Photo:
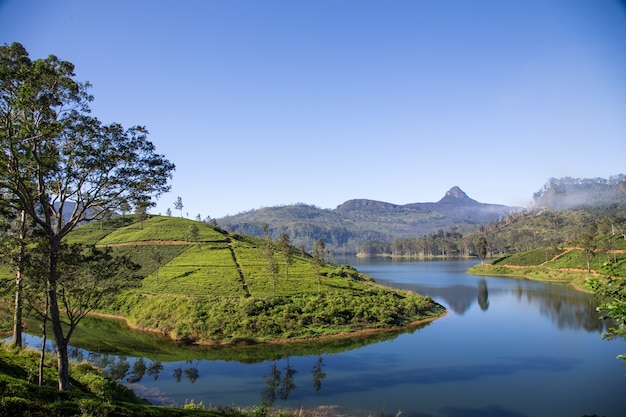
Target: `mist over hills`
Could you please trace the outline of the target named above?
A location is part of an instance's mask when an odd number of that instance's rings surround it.
[[[591,207],[626,204],[626,175],[620,174],[607,178],[609,179],[599,178],[584,179],[568,177],[560,178],[550,178],[548,182],[538,192],[534,193],[533,198],[537,207],[546,207],[559,210],[567,210],[587,206]]]
[[[401,205],[366,199],[357,199],[349,200],[331,210],[303,204],[263,208],[221,218],[216,220],[222,227],[237,233],[255,236],[263,236],[263,225],[267,225],[267,230],[274,240],[282,233],[288,234],[294,246],[302,246],[309,251],[317,239],[322,239],[328,249],[336,253],[357,253],[357,246],[369,240],[391,241],[396,238],[421,236],[440,229],[464,232],[475,229],[478,225],[490,223],[522,208],[495,204],[482,203],[472,199],[455,185],[437,202],[412,203]]]

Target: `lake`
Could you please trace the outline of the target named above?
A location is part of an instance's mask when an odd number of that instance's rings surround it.
[[[119,336],[117,330],[131,334],[128,330],[103,329],[94,324],[81,327],[73,340],[83,349],[72,349],[76,359],[88,358],[104,367],[153,404],[181,405],[188,401],[215,406],[253,406],[265,403],[280,407],[334,406],[340,411],[356,415],[448,416],[626,416],[626,366],[615,357],[626,352],[626,341],[619,339],[608,341],[600,339],[605,325],[597,318],[593,297],[566,286],[505,278],[467,275],[465,271],[477,262],[472,260],[426,261],[367,260],[350,258],[335,261],[352,265],[360,271],[387,285],[430,295],[449,310],[447,315],[425,326],[394,333],[384,333],[368,339],[356,338],[304,344],[236,347],[181,347],[157,335]],[[36,346],[37,340],[31,337],[27,341]]]

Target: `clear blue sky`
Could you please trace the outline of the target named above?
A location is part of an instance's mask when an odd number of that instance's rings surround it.
[[[626,172],[626,4],[617,0],[446,0],[376,1],[360,0],[86,1],[0,0],[0,43],[22,42],[33,59],[53,54],[76,65],[77,80],[93,83],[93,114],[105,122],[121,122],[124,126],[145,125],[156,148],[177,166],[171,192],[161,197],[152,213],[164,213],[180,195],[186,214],[213,218],[257,208],[301,202],[331,209],[349,199],[364,198],[400,204],[437,201],[455,184],[480,202],[526,206],[550,177],[604,177]]]

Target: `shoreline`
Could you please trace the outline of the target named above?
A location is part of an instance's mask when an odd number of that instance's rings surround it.
[[[541,278],[528,275],[524,274],[490,273],[481,273],[471,272],[470,273],[468,269],[468,274],[479,276],[483,276],[502,277],[516,279],[523,279],[531,281],[546,283],[561,284],[567,285],[578,291],[592,294],[593,292],[587,289],[580,284],[575,281],[576,278],[566,279],[553,279]],[[488,270],[494,265],[485,264]],[[588,275],[598,275],[597,273],[592,271]],[[515,266],[506,266],[506,268],[515,269]],[[532,268],[530,267],[522,267],[525,268]]]
[[[296,338],[296,337],[287,339],[283,338],[265,339],[267,340],[252,338],[241,338],[230,340],[214,340],[208,341],[200,340],[178,339],[173,338],[170,334],[155,329],[145,328],[132,324],[127,317],[104,313],[90,312],[89,315],[114,320],[124,321],[129,329],[166,336],[178,343],[186,343],[190,345],[205,346],[235,346],[265,344],[286,344],[306,342],[321,340],[346,338],[355,337],[363,337],[372,334],[376,334],[386,332],[395,332],[404,329],[410,329],[436,320],[442,318],[448,314],[444,308],[443,312],[435,316],[414,320],[404,325],[391,326],[389,327],[355,329],[350,331],[342,331],[337,333],[317,336]]]

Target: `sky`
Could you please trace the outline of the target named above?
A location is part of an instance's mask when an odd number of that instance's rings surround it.
[[[161,196],[151,212],[165,214],[181,196],[185,217],[218,218],[254,209],[300,203],[331,209],[350,199],[364,198],[398,204],[438,201],[455,185],[479,202],[527,207],[533,196],[551,177],[600,178],[626,173],[626,2],[617,0],[246,0],[164,1],[0,0],[0,44],[22,43],[33,60],[52,54],[75,65],[76,80],[92,83],[92,114],[104,122],[146,126],[157,151],[176,165],[170,192]]]

